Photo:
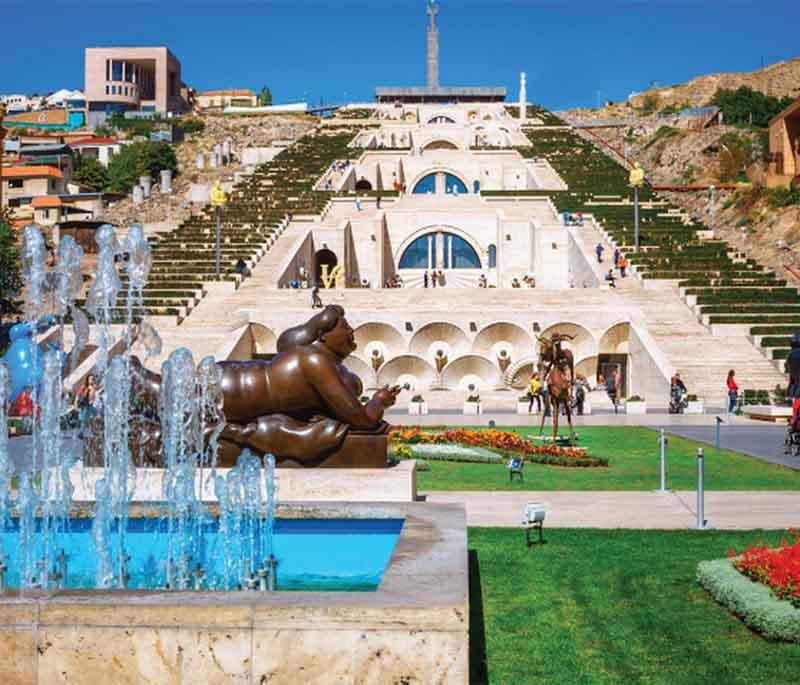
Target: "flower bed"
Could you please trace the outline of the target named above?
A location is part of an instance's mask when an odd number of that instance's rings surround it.
[[[736,569],[731,559],[720,559],[699,563],[697,570],[697,580],[715,599],[743,621],[749,627],[769,639],[800,643],[800,610],[787,601],[775,597],[767,586],[752,581]]]
[[[587,467],[608,466],[608,459],[600,457],[588,456],[585,448],[562,447],[550,444],[538,445],[513,432],[493,429],[447,429],[440,432],[425,432],[418,427],[393,429],[391,436],[392,443],[396,445],[439,444],[449,444],[481,447],[506,453],[522,454],[527,462],[572,467]]]
[[[776,597],[787,600],[800,609],[800,532],[792,529],[791,533],[794,539],[792,545],[784,538],[779,548],[770,548],[763,544],[755,547],[751,545],[742,555],[738,556],[734,550],[730,550],[729,555],[733,560],[733,564],[740,572],[753,580],[769,587]]]

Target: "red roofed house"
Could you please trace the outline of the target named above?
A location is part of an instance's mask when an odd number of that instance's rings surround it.
[[[0,178],[2,182],[2,198],[3,206],[14,208],[24,207],[31,204],[35,197],[50,195],[58,195],[66,193],[66,184],[63,173],[59,169],[49,166],[13,166],[0,168]]]
[[[107,167],[112,157],[120,152],[120,144],[118,140],[114,138],[91,136],[69,143],[70,147],[81,155],[87,157],[91,157],[98,160],[105,167]]]
[[[58,195],[51,195],[35,197],[31,202],[31,205],[34,211],[33,221],[40,225],[46,226],[53,225],[61,221],[62,215],[62,202]]]

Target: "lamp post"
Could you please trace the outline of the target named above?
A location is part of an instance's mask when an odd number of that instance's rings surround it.
[[[645,178],[645,173],[637,160],[633,165],[630,171],[629,178],[629,182],[634,190],[634,234],[635,252],[638,253],[640,245],[639,234],[639,188],[644,184]]]
[[[210,198],[211,204],[215,209],[216,226],[215,237],[215,270],[216,280],[220,280],[221,264],[221,210],[228,200],[219,180],[217,180],[210,192]]]

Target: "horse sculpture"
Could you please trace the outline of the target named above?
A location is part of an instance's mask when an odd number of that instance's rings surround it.
[[[571,419],[571,389],[574,382],[574,357],[571,351],[560,347],[560,343],[564,340],[572,340],[574,336],[556,333],[549,338],[537,337],[541,344],[540,349],[540,371],[543,382],[547,384],[553,419],[553,441],[558,439],[558,425],[561,407],[564,407],[570,430],[570,444],[574,447],[574,432]],[[543,410],[540,428],[540,435],[542,435],[546,414]]]

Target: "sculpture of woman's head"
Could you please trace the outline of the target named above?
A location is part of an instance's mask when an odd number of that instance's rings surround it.
[[[284,352],[295,347],[321,343],[341,358],[345,358],[357,348],[353,336],[353,331],[345,317],[344,309],[338,305],[328,305],[320,312],[304,323],[284,331],[280,336],[277,342],[277,352]]]

